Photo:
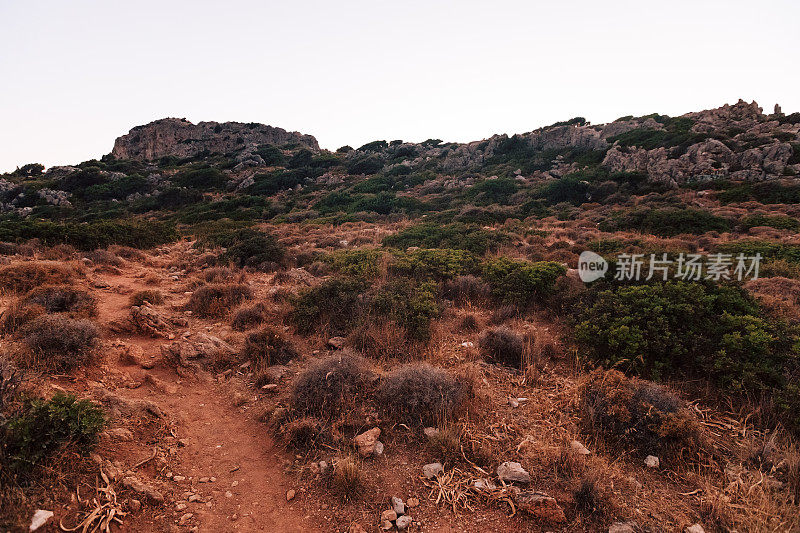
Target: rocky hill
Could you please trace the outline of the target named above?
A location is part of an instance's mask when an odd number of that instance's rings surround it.
[[[280,128],[254,123],[247,124],[235,122],[202,122],[194,124],[184,119],[167,118],[132,128],[129,133],[118,138],[111,153],[113,157],[121,159],[152,160],[167,157],[189,158],[204,153],[227,153],[241,150],[250,145],[271,144],[282,145],[295,144],[315,150],[319,149],[316,139],[312,136],[287,131]]]

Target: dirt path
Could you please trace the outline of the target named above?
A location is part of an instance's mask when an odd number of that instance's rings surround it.
[[[291,478],[282,472],[282,456],[263,425],[249,413],[235,406],[232,395],[226,386],[208,378],[181,378],[173,370],[157,367],[149,371],[163,385],[160,391],[151,386],[116,390],[117,394],[130,399],[147,399],[156,403],[173,423],[173,427],[181,445],[168,463],[175,478],[164,483],[168,497],[163,510],[155,510],[159,514],[143,513],[126,522],[126,529],[133,531],[164,531],[169,524],[179,523],[177,531],[188,531],[195,527],[202,532],[243,531],[298,532],[316,529],[297,501],[286,502],[286,493],[292,487]],[[97,276],[110,286],[100,291],[99,322],[105,322],[122,317],[129,311],[129,293],[146,288],[137,277],[124,276]],[[158,353],[161,344],[168,341],[137,336],[111,335],[109,340],[118,338],[130,344],[138,344],[143,348],[145,357]],[[106,364],[116,372],[131,372],[118,361],[109,360]]]

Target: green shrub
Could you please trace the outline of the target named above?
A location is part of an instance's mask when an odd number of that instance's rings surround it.
[[[800,223],[797,219],[784,215],[776,215],[772,216],[757,214],[752,214],[742,218],[738,224],[738,227],[742,232],[754,227],[764,226],[779,229],[794,230],[800,229]]]
[[[175,176],[173,180],[178,186],[192,188],[205,191],[206,190],[223,189],[227,184],[228,180],[225,174],[218,169],[211,167],[200,168],[182,172]]]
[[[689,208],[665,208],[663,209],[637,209],[613,213],[610,219],[603,220],[598,227],[602,230],[610,232],[628,230],[668,237],[686,233],[691,234],[700,234],[712,231],[726,232],[731,230],[731,224],[727,219],[716,216],[707,211]]]
[[[87,400],[77,400],[74,396],[58,392],[49,400],[36,399],[26,403],[21,412],[8,420],[3,441],[3,463],[13,473],[23,477],[29,476],[34,468],[66,447],[72,447],[83,454],[88,454],[96,443],[100,431],[104,428],[106,422],[103,410]]]
[[[759,253],[763,260],[782,260],[794,263],[800,263],[800,245],[758,240],[739,240],[733,242],[723,243],[717,246],[717,252],[736,255],[741,254],[747,257],[752,257]]]
[[[691,129],[694,124],[694,120],[686,117],[671,117],[659,115],[651,116],[663,125],[664,129],[637,128],[607,139],[611,143],[617,142],[623,147],[635,146],[649,150],[661,147],[674,148],[677,155],[685,153],[689,146],[708,139],[708,134],[693,132]]]
[[[478,259],[471,253],[465,250],[453,249],[422,249],[413,251],[395,252],[391,267],[391,272],[423,278],[433,278],[439,280],[452,279],[461,275],[477,272],[479,264]]]
[[[504,178],[486,179],[469,188],[467,192],[467,197],[474,198],[477,205],[503,205],[509,203],[511,196],[518,191],[518,185],[515,178],[506,177]]]
[[[792,184],[787,185],[771,181],[766,181],[758,183],[734,184],[727,183],[724,189],[718,193],[717,197],[722,203],[741,202],[751,200],[755,200],[764,204],[793,204],[800,203],[800,185]]]
[[[360,250],[340,250],[326,255],[321,259],[326,263],[330,265],[332,269],[342,274],[362,278],[375,278],[380,274],[381,268],[381,264],[385,255],[383,251],[375,249],[364,249]]]
[[[345,333],[350,330],[359,314],[361,305],[360,295],[366,288],[366,283],[362,280],[349,277],[336,276],[329,279],[317,286],[307,290],[294,299],[290,318],[299,332],[303,334],[308,334],[319,328],[324,330],[331,334]]]
[[[576,339],[589,349],[589,354],[605,365],[621,365],[638,374],[659,379],[674,376],[704,376],[713,380],[726,390],[736,392],[764,392],[771,394],[782,391],[800,373],[800,346],[798,332],[780,322],[763,317],[758,305],[743,289],[726,285],[717,286],[679,281],[620,287],[600,292],[578,312],[578,324],[575,331]]]
[[[385,163],[383,158],[376,154],[371,154],[365,156],[356,158],[350,161],[346,166],[348,174],[355,175],[370,175],[380,172]]]
[[[481,255],[490,250],[495,249],[509,240],[509,235],[501,231],[486,230],[479,227],[457,223],[442,225],[430,223],[426,223],[408,227],[395,234],[385,237],[382,243],[386,246],[403,249],[413,246],[424,248],[443,248],[467,250],[477,255]]]
[[[63,223],[29,219],[7,220],[0,222],[0,241],[20,242],[34,238],[38,239],[46,246],[53,246],[59,244],[68,244],[82,250],[91,250],[107,247],[114,244],[144,249],[175,241],[179,237],[173,224],[151,221],[129,220],[105,220],[82,223],[67,222]]]
[[[549,296],[553,291],[556,280],[566,273],[566,267],[554,262],[531,262],[511,259],[504,256],[486,262],[484,266],[482,276],[491,286],[493,295],[502,303],[519,307],[526,307],[537,301]]]
[[[429,337],[431,321],[441,313],[436,300],[436,289],[433,283],[424,283],[417,285],[409,280],[399,279],[393,280],[378,288],[371,295],[371,308],[380,314],[389,317],[406,330],[410,338],[418,340],[425,340]]]
[[[240,267],[249,267],[264,268],[277,263],[283,259],[285,252],[283,247],[273,235],[263,233],[248,229],[238,231],[233,238],[233,243],[229,245],[226,251],[220,258],[224,261],[230,261]]]

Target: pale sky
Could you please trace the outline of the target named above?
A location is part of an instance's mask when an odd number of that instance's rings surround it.
[[[757,100],[769,113],[777,101],[786,113],[800,110],[800,2],[789,0],[749,2],[734,0],[607,1],[587,0],[534,1],[280,1],[71,1],[0,0],[0,173],[32,161],[50,165],[76,163],[110,153],[114,139],[136,125],[169,116],[192,120],[258,122],[315,135],[323,148],[335,149],[346,143],[355,147],[375,139],[421,141],[431,137],[460,142],[483,139],[495,133],[519,133],[580,115],[597,124],[623,116],[656,113],[675,115],[735,102]]]

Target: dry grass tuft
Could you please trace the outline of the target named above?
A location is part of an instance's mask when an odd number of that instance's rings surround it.
[[[22,300],[22,304],[40,306],[48,313],[69,313],[76,316],[92,317],[97,315],[97,299],[88,292],[66,285],[47,285],[32,289]]]
[[[139,291],[130,296],[129,302],[131,306],[141,306],[146,303],[153,305],[159,305],[164,303],[164,297],[162,291],[152,289]]]
[[[365,482],[365,478],[358,460],[351,456],[344,456],[334,460],[330,484],[331,491],[340,498],[344,500],[351,500],[360,498]]]
[[[263,365],[268,366],[278,364],[283,364],[299,356],[292,343],[283,333],[271,327],[266,327],[258,331],[251,333],[246,337],[244,345],[241,351],[241,355],[257,365]]]
[[[394,370],[383,377],[377,392],[377,401],[390,417],[396,420],[410,424],[435,425],[455,418],[462,410],[470,398],[472,391],[471,384],[466,383],[444,369],[434,367],[425,363],[419,363],[404,366]]]
[[[516,333],[508,327],[502,326],[497,328],[488,330],[483,333],[479,340],[479,347],[485,359],[490,362],[501,364],[515,368],[521,368],[525,351],[525,342],[522,336]]]
[[[35,319],[21,329],[21,336],[24,343],[30,350],[32,357],[27,362],[29,366],[42,365],[60,371],[67,371],[83,364],[91,357],[93,350],[99,345],[99,331],[92,321],[81,319],[72,319],[62,315],[44,315]]]
[[[292,393],[291,400],[293,408],[301,413],[313,415],[323,419],[330,419],[343,411],[354,407],[367,397],[374,375],[365,359],[346,350],[335,355],[316,361],[297,377]]]
[[[0,286],[4,291],[27,292],[37,287],[44,285],[65,284],[71,281],[75,276],[75,271],[71,268],[61,264],[52,262],[24,262],[0,267]]]

